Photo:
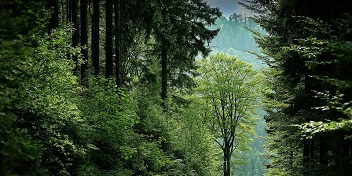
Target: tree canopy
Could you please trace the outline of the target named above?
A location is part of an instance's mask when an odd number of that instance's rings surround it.
[[[200,63],[198,71],[200,75],[197,79],[197,94],[203,101],[208,110],[204,112],[215,140],[218,144],[223,152],[224,161],[223,164],[224,176],[228,176],[232,173],[231,168],[234,168],[231,164],[232,156],[237,147],[243,150],[248,144],[249,135],[254,133],[253,128],[256,114],[255,109],[258,105],[260,80],[259,75],[250,65],[242,61],[239,61],[236,57],[223,54],[215,54],[217,55],[212,55],[208,58],[200,61]]]

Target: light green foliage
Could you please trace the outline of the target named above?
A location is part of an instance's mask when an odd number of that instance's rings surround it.
[[[181,104],[176,103],[172,104],[172,110],[169,110],[172,112],[169,129],[171,134],[171,140],[175,150],[181,158],[179,163],[184,165],[185,169],[194,174],[190,175],[205,175],[203,176],[220,175],[221,162],[220,157],[221,151],[216,144],[212,135],[210,131],[207,126],[207,123],[205,117],[206,108],[197,96],[193,95],[186,95],[181,97],[185,102]]]
[[[258,104],[257,99],[259,96],[259,84],[260,75],[250,67],[251,66],[242,61],[238,61],[236,57],[223,54],[211,55],[209,58],[200,61],[200,67],[198,70],[200,77],[196,78],[198,84],[197,91],[200,97],[205,100],[209,109],[207,114],[211,119],[215,116],[211,113],[218,114],[225,114],[226,118],[225,121],[218,125],[216,121],[212,122],[214,126],[214,132],[219,133],[218,128],[234,125],[238,125],[239,129],[247,132],[252,135],[254,132],[252,127],[247,125],[253,123],[253,114],[256,114],[255,109]],[[245,123],[231,124],[232,123],[237,123],[237,121],[232,121],[231,115],[238,116]],[[223,137],[218,134],[215,136]],[[228,113],[237,113],[235,114],[226,114]]]
[[[221,17],[216,20],[216,24],[212,28],[220,27],[220,30],[218,34],[212,41],[210,45],[214,48],[212,53],[222,52],[226,53],[230,55],[235,56],[240,60],[252,65],[254,69],[258,70],[264,68],[265,66],[261,60],[257,59],[260,49],[254,39],[265,34],[265,31],[250,18],[240,15],[235,13],[227,19],[225,17]],[[237,153],[234,162],[238,164],[235,169],[235,175],[252,175],[247,173],[253,173],[255,169],[258,170],[262,170],[263,165],[265,162],[263,157],[258,157],[260,164],[255,168],[251,167],[254,163],[246,161],[254,151],[260,151],[255,154],[264,154],[264,142],[258,143],[258,141],[264,141],[263,136],[266,134],[264,125],[257,123],[255,132],[259,135],[250,137],[254,140],[251,143],[249,151]],[[264,115],[260,115],[260,121],[264,122]],[[263,173],[259,173],[256,175],[263,175]]]
[[[264,117],[265,112],[263,111],[259,111],[260,118],[257,122],[255,127],[255,131],[256,135],[250,137],[253,139],[250,144],[250,149],[246,151],[235,152],[235,156],[237,156],[243,164],[237,165],[235,167],[235,171],[234,175],[239,176],[245,176],[249,175],[254,176],[261,176],[265,174],[266,172],[266,168],[265,166],[268,162],[266,157],[265,157],[267,153],[266,149],[264,148],[266,144],[266,134],[265,129],[266,127],[265,122],[263,117]]]
[[[254,128],[256,111],[255,110],[259,104],[259,95],[261,76],[248,64],[242,61],[238,61],[236,57],[223,54],[215,54],[217,55],[212,55],[208,58],[200,61],[198,71],[201,75],[196,78],[197,86],[195,95],[201,99],[204,107],[206,107],[205,116],[207,124],[211,131],[214,140],[216,140],[222,150],[223,150],[225,159],[229,155],[231,156],[235,150],[243,151],[249,149],[248,146],[250,139],[249,135],[255,135]]]

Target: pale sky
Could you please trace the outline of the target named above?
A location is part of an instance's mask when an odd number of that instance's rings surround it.
[[[223,16],[227,17],[227,18],[234,13],[240,14],[244,15],[245,14],[248,16],[252,16],[253,12],[251,12],[240,5],[237,2],[242,0],[204,0],[207,2],[213,7],[219,7],[220,10],[223,14]]]

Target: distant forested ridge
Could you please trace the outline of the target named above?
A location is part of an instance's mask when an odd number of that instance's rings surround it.
[[[210,28],[213,29],[220,29],[216,37],[211,41],[210,45],[214,52],[221,52],[236,56],[238,56],[240,60],[242,60],[253,65],[254,68],[259,69],[263,67],[264,65],[263,61],[259,60],[256,56],[250,53],[259,53],[260,49],[258,45],[255,40],[256,35],[252,32],[261,33],[266,33],[259,25],[254,22],[252,18],[248,17],[244,14],[236,14],[236,12],[228,18],[222,16],[217,19],[215,25]]]

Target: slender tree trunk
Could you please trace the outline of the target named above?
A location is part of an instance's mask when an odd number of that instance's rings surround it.
[[[312,160],[314,157],[314,139],[306,139],[305,141],[304,139],[303,154],[303,164],[311,166],[312,162]],[[305,79],[305,89],[307,101],[307,108],[309,104],[310,105],[313,105],[314,101],[309,97],[313,97],[311,89],[312,91],[312,84],[313,80],[311,79],[309,75],[310,75],[308,70],[306,70],[304,75]],[[310,121],[311,119],[310,117],[305,120]]]
[[[100,14],[100,8],[99,1],[101,0],[93,0],[93,6],[92,25],[92,36],[91,40],[92,47],[91,52],[92,50],[92,57],[94,73],[96,76],[99,75],[99,39],[99,32]]]
[[[304,165],[305,165],[309,164],[310,150],[309,140],[305,140],[304,142],[303,151],[303,161]]]
[[[66,19],[68,23],[72,22],[72,1],[74,0],[66,0]]]
[[[66,0],[66,23],[70,24],[72,21],[72,0]],[[69,49],[67,49],[66,56],[68,60],[71,60],[71,55]],[[72,42],[71,45],[72,47]]]
[[[319,139],[319,161],[320,165],[325,166],[327,165],[327,157],[326,144],[324,134],[320,134]]]
[[[351,175],[351,165],[352,167],[351,160],[350,146],[347,141],[342,141],[342,152],[341,150],[342,156],[340,157],[341,159],[341,163],[340,167],[342,168],[341,170],[343,171],[341,175]]]
[[[226,139],[224,139],[224,149],[223,154],[224,152],[224,157],[223,170],[224,176],[231,176],[231,158],[230,145]]]
[[[8,176],[9,174],[5,164],[3,160],[4,159],[0,159],[0,175],[3,176]],[[1,154],[0,152],[0,157],[3,158],[2,153]],[[3,150],[1,146],[0,148],[1,153],[2,151]]]
[[[86,72],[88,65],[88,49],[87,47],[88,43],[87,24],[87,6],[88,0],[81,0],[81,10],[80,8],[81,16],[80,14],[81,20],[81,45],[86,47],[80,51],[83,57],[83,63],[81,66],[81,82],[84,84],[86,84]]]
[[[226,157],[228,157],[227,160],[227,172],[226,170],[227,176],[231,176],[231,154],[230,154]]]
[[[108,78],[112,77],[113,73],[113,63],[112,52],[113,48],[112,44],[113,36],[113,29],[112,31],[113,23],[112,17],[113,19],[113,5],[112,0],[106,0],[106,43],[105,47],[106,57],[106,63],[105,68],[106,66],[105,74],[106,78]]]
[[[161,72],[161,78],[162,88],[161,93],[162,105],[165,110],[166,107],[166,102],[165,102],[167,98],[167,51],[167,47],[165,43],[166,42],[162,42],[161,60],[162,69]]]
[[[57,27],[59,22],[59,18],[58,16],[59,12],[58,7],[58,0],[48,0],[47,8],[48,10],[52,10],[51,15],[49,21],[48,28],[48,32],[50,35],[51,30]]]
[[[73,47],[77,47],[79,43],[79,30],[78,13],[79,9],[78,8],[78,0],[71,0],[72,2],[72,21],[74,29],[74,32],[72,38],[72,45]],[[75,63],[74,73],[75,72],[77,74],[78,57],[75,55],[73,56],[73,60]]]
[[[123,84],[122,77],[122,64],[121,41],[122,35],[121,30],[122,26],[121,19],[121,0],[116,0],[115,3],[115,57],[116,77],[116,83],[119,88],[122,87],[122,82]]]
[[[309,143],[310,141],[310,162],[312,163],[314,159],[315,154],[314,141],[316,139],[312,138],[314,139],[310,139]]]
[[[223,152],[224,153],[223,166],[223,175],[226,176],[227,175],[226,170],[227,172],[227,164],[226,159],[227,153],[225,149]]]

